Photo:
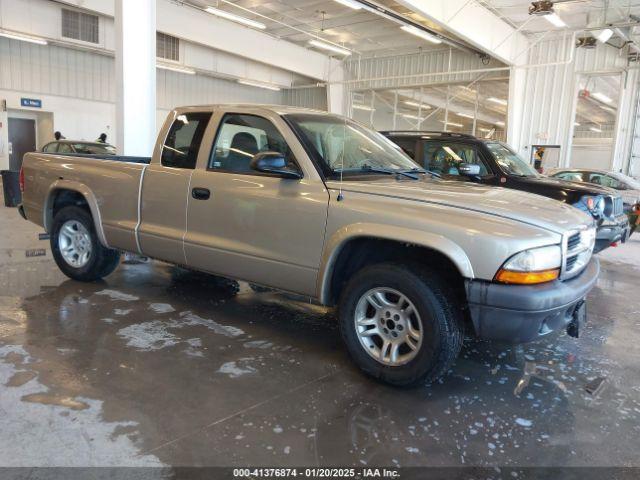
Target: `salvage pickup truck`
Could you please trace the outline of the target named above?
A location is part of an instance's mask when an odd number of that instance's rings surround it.
[[[600,265],[592,255],[595,239],[594,220],[586,213],[557,201],[512,190],[441,180],[426,172],[385,137],[343,117],[292,107],[227,105],[179,108],[170,113],[159,135],[152,158],[28,153],[22,162],[23,216],[49,232],[55,262],[64,273],[75,280],[92,281],[110,274],[117,266],[122,252],[131,252],[214,274],[313,297],[326,306],[336,306],[342,336],[352,358],[367,374],[397,386],[432,381],[447,372],[459,353],[465,331],[482,338],[517,343],[531,341],[561,329],[576,337],[585,317],[585,298],[597,280]]]

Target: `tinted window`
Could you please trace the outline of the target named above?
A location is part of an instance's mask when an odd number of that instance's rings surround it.
[[[589,173],[589,183],[591,183],[615,189],[620,189],[621,185],[619,181],[609,175],[597,173]]]
[[[107,155],[111,154],[115,155],[116,152],[114,147],[108,144],[96,144],[78,143],[74,143],[73,148],[76,153],[82,154],[86,154]]]
[[[554,176],[563,180],[570,181],[578,182],[582,182],[584,181],[581,173],[579,172],[564,172],[554,175]]]
[[[53,153],[57,151],[57,146],[59,145],[55,142],[53,142],[48,144],[43,148],[43,152],[49,153]]]
[[[70,145],[65,143],[59,143],[57,152],[60,153],[64,154],[67,153],[74,153],[74,152]]]
[[[537,177],[539,175],[531,165],[521,158],[518,154],[502,143],[486,143],[487,148],[491,153],[496,161],[504,172],[510,175],[525,177]]]
[[[179,115],[171,127],[166,139],[162,152],[161,162],[163,166],[178,168],[195,169],[198,154],[203,136],[212,113],[197,112],[199,113],[188,113]]]
[[[390,137],[390,139],[395,143],[409,156],[413,159],[416,159],[416,145],[417,143],[415,138]]]
[[[250,163],[256,153],[263,152],[277,152],[283,154],[290,168],[297,169],[293,154],[283,137],[274,125],[268,120],[259,116],[239,114],[227,114],[223,119],[219,129],[209,165],[210,169],[230,172],[259,174],[250,168]]]
[[[423,166],[428,170],[443,175],[461,175],[458,168],[461,163],[476,164],[480,166],[480,175],[485,177],[489,173],[485,165],[480,159],[477,151],[475,147],[469,144],[449,142],[426,142],[424,146],[423,159]]]

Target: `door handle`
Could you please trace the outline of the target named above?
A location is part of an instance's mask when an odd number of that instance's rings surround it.
[[[194,199],[201,200],[208,200],[210,197],[210,191],[209,189],[196,187],[192,189],[192,196]]]

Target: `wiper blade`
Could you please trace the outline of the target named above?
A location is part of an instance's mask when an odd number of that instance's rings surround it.
[[[402,175],[412,179],[417,180],[418,178],[416,174],[421,172],[415,172],[412,170],[400,170],[388,169],[380,167],[374,167],[366,164],[359,168],[339,169],[334,170],[336,173],[347,172],[380,173],[378,174],[393,175]]]

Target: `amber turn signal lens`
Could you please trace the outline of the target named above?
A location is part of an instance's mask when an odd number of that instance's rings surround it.
[[[525,285],[538,284],[552,281],[558,279],[560,271],[559,269],[553,269],[551,270],[547,270],[535,272],[518,272],[506,270],[500,270],[496,275],[495,280],[502,283],[511,284],[521,284]]]

